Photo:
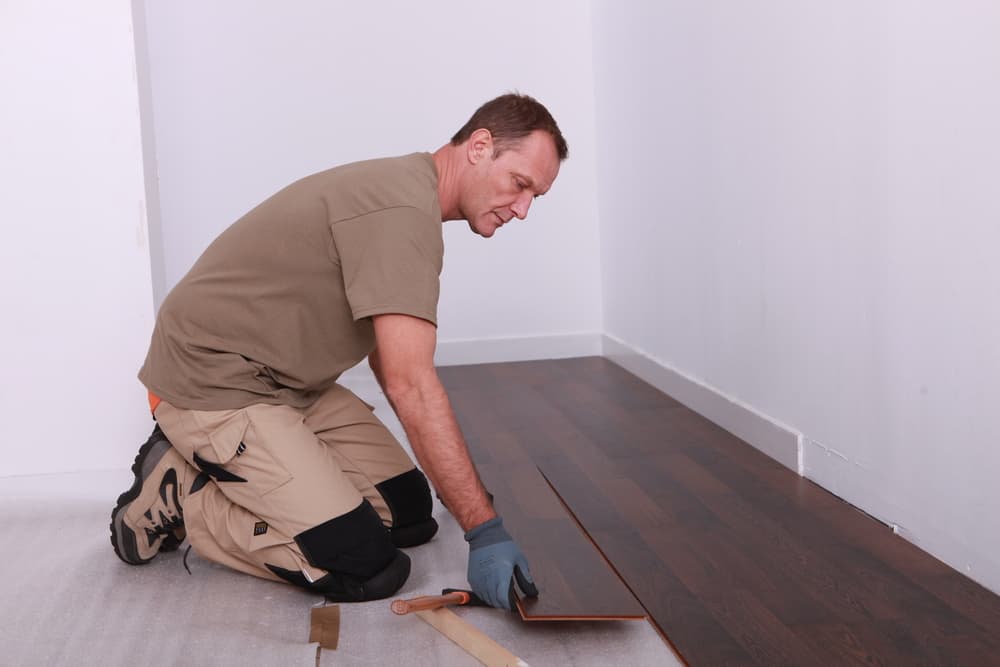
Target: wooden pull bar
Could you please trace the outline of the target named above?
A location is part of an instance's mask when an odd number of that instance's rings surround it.
[[[416,616],[428,623],[471,655],[488,667],[530,667],[522,660],[450,610],[444,608],[416,612]]]

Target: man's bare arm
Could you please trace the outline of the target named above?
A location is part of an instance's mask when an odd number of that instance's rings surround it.
[[[465,532],[496,516],[478,476],[446,393],[437,375],[433,361],[436,339],[436,328],[430,322],[406,315],[388,314],[373,317],[377,347],[369,356],[369,363],[379,383],[402,424],[419,463]]]

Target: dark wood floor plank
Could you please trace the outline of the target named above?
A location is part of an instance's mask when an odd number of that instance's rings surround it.
[[[587,475],[570,460],[562,466],[542,471],[577,518],[584,517],[583,527],[654,618],[659,619],[656,623],[661,631],[666,630],[661,619],[669,619],[671,625],[682,624],[694,641],[701,641],[701,635],[712,636],[716,646],[711,659],[719,664],[738,664],[751,658],[729,637],[718,637],[720,627],[711,614],[668,568],[662,568],[662,563],[634,526],[638,523],[630,511],[628,497],[616,497],[612,503]],[[667,520],[647,500],[637,496],[634,500],[654,513],[652,527],[668,531]]]
[[[496,510],[504,519],[505,526],[515,538],[528,557],[533,575],[540,590],[539,597],[521,599],[521,613],[524,620],[563,620],[642,619],[646,617],[645,611],[566,511],[558,497],[534,465],[508,466],[480,464],[479,471],[486,486],[494,493]]]
[[[881,603],[884,618],[897,618],[903,613],[915,623],[923,623],[925,618],[940,614],[940,598],[935,596],[922,585],[914,586],[915,580],[906,575],[913,560],[935,560],[911,545],[902,548],[901,540],[887,534],[884,525],[879,539],[871,540],[868,546],[852,544],[850,534],[857,534],[857,527],[872,525],[871,519],[842,502],[824,507],[825,513],[789,513],[787,506],[787,496],[755,479],[748,484],[754,508],[767,508],[769,517],[783,516],[786,520],[783,525],[790,532],[820,547],[824,560],[850,564],[849,568],[839,568],[840,574],[833,575],[843,582],[849,582],[853,589],[863,591],[873,603]],[[935,625],[947,634],[963,634],[967,636],[966,648],[983,652],[993,651],[1000,656],[1000,647],[995,640],[999,635],[987,632],[982,638],[976,638],[977,632],[967,626],[960,631],[950,626],[962,620],[947,614],[939,617]],[[726,462],[712,461],[713,470],[730,478],[734,473]],[[984,610],[979,619],[987,625],[995,622],[996,611]],[[883,545],[893,545],[897,547],[888,560],[885,556],[890,552]],[[843,530],[847,525],[856,527],[854,531]],[[907,553],[906,560],[899,557],[900,551]],[[873,542],[879,549],[869,548]],[[821,489],[810,493],[824,493]]]
[[[829,619],[831,615],[825,604],[819,604],[810,591],[792,584],[786,572],[769,560],[759,558],[759,553],[736,540],[726,532],[712,532],[698,536],[698,546],[703,557],[712,561],[718,571],[726,572],[734,588],[744,588],[752,592],[775,617],[790,627],[808,621],[820,622]]]
[[[922,654],[945,660],[947,656],[966,656],[970,661],[985,655],[1000,655],[1000,649],[990,637],[979,632],[963,619],[949,615],[939,600],[886,564],[874,554],[857,547],[847,540],[837,538],[838,531],[813,521],[810,516],[790,511],[779,495],[771,495],[771,489],[760,486],[756,480],[745,478],[744,495],[749,494],[749,507],[771,509],[755,518],[737,517],[736,523],[750,525],[775,541],[770,544],[790,544],[793,540],[792,533],[784,533],[783,528],[792,527],[811,544],[822,548],[803,551],[811,568],[828,568],[828,577],[820,581],[822,588],[827,588],[833,581],[839,582],[838,592],[848,596],[843,599],[852,611],[858,600],[867,599],[864,609],[883,622],[883,627],[891,628],[898,642],[905,642],[905,637],[916,637],[914,644],[922,646]],[[769,552],[787,567],[781,568],[787,573],[802,575],[795,567],[797,560],[782,560],[783,548]],[[839,521],[862,522],[870,520],[866,517],[842,506]],[[787,520],[782,524],[769,522],[772,514],[783,516]],[[748,533],[741,538],[744,544],[751,544],[755,536]],[[729,508],[740,509],[742,501],[730,499]],[[712,471],[724,473],[726,466],[715,463]],[[824,605],[835,601],[839,598],[823,596]],[[685,480],[697,479],[688,467]],[[963,636],[962,642],[952,641],[953,636]],[[837,615],[844,619],[845,614],[842,608]],[[892,538],[883,534],[883,540]]]
[[[796,637],[789,627],[776,618],[757,597],[747,590],[737,588],[707,597],[699,596],[711,610],[713,614],[742,647],[754,658],[756,664],[795,667],[824,666],[829,664],[828,658],[814,653],[811,648]]]
[[[821,665],[820,659],[798,640],[787,626],[774,616],[747,587],[746,582],[736,579],[722,562],[703,550],[701,538],[692,532],[680,531],[672,534],[659,531],[642,531],[641,536],[661,562],[674,572],[685,586],[741,646],[759,663],[770,665]]]
[[[985,665],[1000,664],[1000,598],[891,533],[889,529],[603,358],[587,358],[446,368],[440,370],[477,463],[505,469],[537,463],[588,534],[639,599],[659,629],[691,665],[780,665]],[[512,512],[532,513],[532,485],[498,479],[497,488],[521,506]],[[554,587],[571,586],[553,574]],[[554,520],[541,511],[535,521]]]
[[[975,582],[964,577],[958,577],[953,572],[915,577],[914,580],[945,603],[956,613],[970,620],[980,627],[986,635],[994,640],[1000,640],[1000,607],[996,600],[997,596]]]
[[[639,534],[622,527],[612,530],[596,530],[590,534],[595,542],[606,546],[604,553],[612,563],[626,565],[629,571],[628,584],[641,599],[643,605],[665,638],[690,665],[751,665],[756,662],[733,638],[698,597],[684,586],[671,570],[663,565]]]
[[[868,623],[850,624],[831,622],[795,626],[791,628],[802,641],[827,658],[827,664],[864,667],[896,667],[909,664],[910,660],[901,653],[881,635],[880,631]]]
[[[789,531],[752,500],[747,500],[737,492],[727,497],[703,496],[702,500],[725,524],[727,537],[749,549],[767,556],[767,561],[762,565],[785,577],[787,584],[808,592],[816,601],[817,611],[827,610],[846,622],[856,622],[901,614],[903,610],[886,604],[879,598],[871,596],[842,565],[824,556],[822,551],[802,540],[795,534]]]

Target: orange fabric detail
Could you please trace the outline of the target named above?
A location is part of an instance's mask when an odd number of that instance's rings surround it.
[[[148,400],[151,412],[151,413],[155,414],[156,409],[161,402],[161,399],[150,391],[148,391]]]

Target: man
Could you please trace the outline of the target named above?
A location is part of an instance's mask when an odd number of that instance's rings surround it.
[[[468,578],[473,591],[494,607],[513,608],[514,580],[527,595],[537,594],[523,553],[505,530],[478,476],[434,365],[436,311],[443,254],[442,221],[465,219],[474,233],[488,238],[512,218],[525,219],[533,199],[549,190],[567,153],[566,143],[550,113],[531,97],[508,93],[483,105],[447,144],[436,151],[345,165],[301,179],[262,203],[218,236],[162,304],[140,379],[147,387],[157,427],[136,456],[134,485],[120,496],[112,514],[111,539],[116,555],[129,564],[142,564],[187,538],[199,555],[252,575],[295,584],[343,602],[387,598],[404,585],[411,561],[400,549],[428,542],[437,530],[428,481],[368,406],[336,382],[340,374],[367,356],[373,372],[403,426],[418,461],[470,544]]]

